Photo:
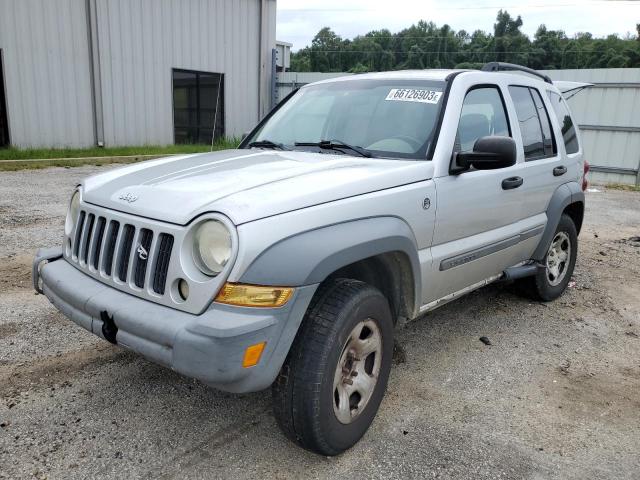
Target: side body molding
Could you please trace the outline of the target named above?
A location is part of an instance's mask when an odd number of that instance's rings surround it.
[[[584,204],[585,198],[580,186],[577,182],[569,182],[559,186],[552,196],[547,208],[547,223],[543,234],[539,244],[532,257],[535,261],[542,261],[545,257],[562,214],[565,208],[572,203],[580,203]]]
[[[421,297],[421,279],[417,245],[413,231],[406,222],[396,217],[384,217],[367,218],[336,224],[300,233],[282,240],[265,249],[250,265],[241,277],[240,282],[248,284],[298,286],[320,283],[332,273],[340,268],[361,260],[384,253],[399,252],[406,254],[411,264],[414,284],[416,303]]]

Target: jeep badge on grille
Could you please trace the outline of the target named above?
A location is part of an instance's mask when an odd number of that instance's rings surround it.
[[[137,252],[139,259],[143,261],[147,260],[148,256],[148,251],[140,244],[137,248],[136,252]]]
[[[128,193],[120,195],[119,199],[122,200],[127,201],[125,202],[131,203],[135,202],[138,198],[137,196],[130,193]]]

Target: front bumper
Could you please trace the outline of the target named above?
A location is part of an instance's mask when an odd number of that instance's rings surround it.
[[[268,387],[276,377],[284,361],[317,285],[296,288],[293,298],[282,308],[257,308],[237,307],[213,303],[203,314],[196,315],[180,311],[129,295],[99,282],[75,268],[62,258],[60,249],[38,250],[33,263],[33,281],[36,291],[43,293],[60,311],[77,324],[103,338],[103,318],[112,318],[117,328],[115,339],[118,344],[142,355],[152,361],[168,367],[184,375],[198,379],[218,389],[233,392],[257,391]],[[242,368],[242,360],[246,347],[266,340],[266,346],[258,365],[250,368]]]

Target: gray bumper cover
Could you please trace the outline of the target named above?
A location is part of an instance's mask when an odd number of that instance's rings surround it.
[[[37,292],[43,293],[60,311],[77,324],[103,338],[101,314],[106,311],[118,328],[116,340],[119,345],[136,352],[151,360],[187,376],[195,378],[222,390],[233,392],[246,392],[264,389],[273,382],[283,363],[317,285],[296,288],[295,295],[285,307],[274,309],[236,307],[213,303],[209,309],[197,316],[150,302],[119,291],[97,281],[78,270],[61,258],[60,249],[44,249],[37,252],[33,266],[33,282]],[[259,364],[250,368],[242,368],[242,360],[246,347],[263,341],[267,343]]]

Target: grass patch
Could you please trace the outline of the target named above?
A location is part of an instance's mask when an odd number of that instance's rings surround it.
[[[116,163],[132,163],[149,159],[149,155],[160,157],[167,155],[200,153],[211,151],[236,148],[240,142],[240,138],[224,138],[216,141],[213,146],[206,144],[188,144],[157,146],[150,145],[140,146],[109,147],[103,148],[97,147],[78,149],[65,148],[61,149],[26,149],[12,148],[0,149],[0,171],[12,171],[24,169],[35,169],[55,166],[62,167],[72,167],[90,164],[101,165]]]
[[[123,156],[146,155],[162,155],[196,153],[211,151],[211,145],[203,144],[181,144],[179,145],[153,146],[151,145],[140,146],[106,147],[105,148],[97,147],[78,149],[62,148],[64,149],[26,149],[12,148],[0,149],[0,160],[43,159],[68,158],[103,157]],[[213,149],[216,150],[234,148],[240,143],[240,139],[228,138],[230,139],[219,140],[214,143]]]
[[[619,190],[625,191],[640,192],[640,186],[616,183],[611,183],[613,184],[605,184],[604,186],[606,189]]]

